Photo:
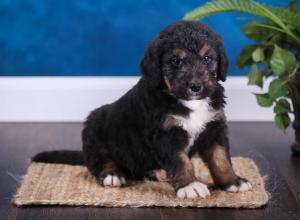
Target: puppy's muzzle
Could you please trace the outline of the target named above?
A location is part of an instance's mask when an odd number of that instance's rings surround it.
[[[199,81],[191,81],[188,86],[188,92],[189,96],[198,96],[203,92],[204,88],[203,84]]]
[[[202,84],[200,83],[192,83],[189,85],[189,89],[191,93],[197,93],[201,92],[203,88],[202,89]]]

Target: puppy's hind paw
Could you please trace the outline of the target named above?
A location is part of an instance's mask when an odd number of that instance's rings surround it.
[[[200,183],[202,182],[195,181],[186,186],[179,189],[178,189],[177,193],[177,197],[180,198],[195,198],[199,197],[201,198],[205,198],[210,195],[210,192],[206,184]]]
[[[102,184],[103,186],[114,187],[121,187],[121,186],[126,184],[126,181],[124,177],[122,176],[120,176],[108,174],[109,175],[106,175],[103,179]]]
[[[248,191],[252,189],[252,185],[245,179],[241,178],[239,178],[235,183],[226,188],[226,191],[231,192],[244,192]]]

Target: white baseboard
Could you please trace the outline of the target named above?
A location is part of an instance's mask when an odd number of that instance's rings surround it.
[[[58,121],[63,122],[68,122],[83,121],[91,110],[104,104],[112,102],[118,98],[134,85],[138,81],[139,77],[0,77],[0,122],[42,122],[40,121],[54,122]],[[227,99],[226,113],[229,121],[272,121],[274,116],[271,108],[263,108],[258,106],[256,102],[255,97],[252,93],[256,89],[248,86],[246,77],[228,77],[228,80],[224,83]]]

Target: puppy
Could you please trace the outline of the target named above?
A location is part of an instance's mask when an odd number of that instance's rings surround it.
[[[100,184],[104,186],[118,187],[126,184],[126,180],[140,180],[152,173],[163,174],[176,191],[178,197],[185,198],[207,197],[210,193],[208,187],[203,183],[196,179],[190,158],[198,154],[208,166],[215,184],[219,188],[232,192],[241,192],[251,190],[251,185],[247,180],[236,175],[232,168],[230,159],[227,126],[223,108],[225,104],[224,97],[224,90],[219,81],[225,81],[228,67],[228,60],[219,36],[204,24],[194,21],[180,21],[169,26],[158,35],[150,44],[143,57],[140,67],[142,76],[138,83],[117,101],[111,104],[105,105],[91,112],[86,121],[82,133],[83,152],[44,152],[33,158],[34,161],[76,164],[84,163]]]

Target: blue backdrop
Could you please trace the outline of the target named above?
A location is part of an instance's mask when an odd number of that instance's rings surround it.
[[[200,0],[71,0],[0,0],[0,76],[31,76],[50,75],[61,76],[124,75],[139,75],[139,62],[149,41],[162,29],[167,25],[181,18],[188,11],[205,2]],[[238,70],[235,66],[235,60],[242,47],[251,42],[242,35],[240,29],[248,15],[232,14],[223,14],[209,17],[203,20],[221,34],[231,61],[230,70],[230,75],[243,75],[246,71]],[[261,2],[279,6],[286,6],[288,1],[265,0]]]

